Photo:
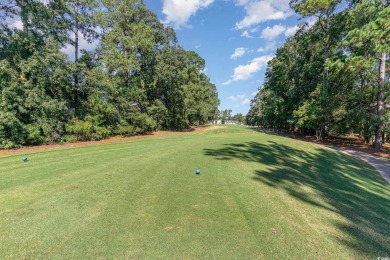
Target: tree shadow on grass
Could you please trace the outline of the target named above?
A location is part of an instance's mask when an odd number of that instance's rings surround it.
[[[274,142],[269,141],[264,144],[256,142],[235,143],[227,144],[219,149],[204,149],[205,155],[214,157],[219,160],[228,160],[237,159],[249,162],[257,162],[262,164],[262,169],[256,170],[253,179],[275,188],[283,188],[293,197],[305,203],[338,213],[350,222],[333,222],[334,227],[351,239],[335,237],[341,243],[361,253],[371,257],[390,256],[390,189],[388,184],[368,166],[362,164],[356,160],[336,152],[320,148],[312,153]],[[309,187],[315,191],[317,198],[305,191],[304,187]]]

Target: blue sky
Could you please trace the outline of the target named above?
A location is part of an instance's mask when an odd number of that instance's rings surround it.
[[[233,114],[240,113],[247,114],[251,100],[263,82],[267,61],[271,59],[275,53],[277,47],[281,46],[287,37],[294,34],[298,24],[305,22],[289,8],[289,0],[160,0],[145,0],[146,6],[156,14],[162,22],[175,28],[180,45],[187,50],[193,50],[206,60],[206,73],[217,87],[221,103],[219,109],[233,109]]]

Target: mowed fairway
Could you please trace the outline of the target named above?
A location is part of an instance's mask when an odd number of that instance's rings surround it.
[[[160,259],[272,259],[291,258],[296,259],[373,258],[390,256],[390,186],[371,167],[347,156],[313,144],[261,133],[241,126],[209,126],[204,132],[178,133],[119,143],[27,153],[28,162],[21,161],[22,154],[0,157],[0,258],[28,258],[51,259],[66,258],[89,259],[101,258]],[[194,174],[199,167],[201,175]]]

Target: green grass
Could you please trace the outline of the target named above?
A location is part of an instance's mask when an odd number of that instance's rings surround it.
[[[0,258],[27,258],[50,259],[67,258],[90,259],[102,258],[161,259],[223,259],[290,258],[297,259],[372,258],[390,256],[390,186],[369,166],[347,156],[313,144],[261,133],[242,127],[226,127],[210,126],[205,132],[182,133],[118,143],[38,152],[27,154],[29,161],[24,164],[21,160],[22,154],[0,157]],[[201,169],[201,175],[194,174],[197,168]]]

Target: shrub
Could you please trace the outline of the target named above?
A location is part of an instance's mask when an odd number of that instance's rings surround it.
[[[3,113],[0,110],[0,149],[8,149],[18,147],[24,144],[27,137],[26,129],[24,128],[23,123],[10,113]]]
[[[93,126],[92,122],[80,120],[74,117],[66,127],[66,132],[71,135],[75,135],[77,139],[77,141],[84,141],[91,140],[93,136]]]
[[[74,136],[76,137],[77,141],[99,140],[107,138],[112,135],[112,131],[108,128],[103,126],[99,126],[95,125],[92,121],[86,120],[72,119],[68,125],[66,126],[66,130],[69,135]]]
[[[143,114],[138,114],[134,116],[132,120],[135,127],[138,128],[136,132],[136,133],[145,134],[153,132],[156,129],[157,125],[156,121],[155,121],[150,117],[146,114],[141,113]]]
[[[55,142],[59,138],[59,134],[54,131],[53,127],[49,124],[45,122],[35,122],[37,123],[26,125],[26,128],[25,126],[28,135],[26,140],[28,144],[40,144],[44,143]]]
[[[111,130],[105,127],[99,126],[95,126],[93,127],[94,133],[92,135],[94,140],[98,140],[105,139],[111,136],[112,133]]]
[[[73,135],[65,135],[61,137],[60,142],[61,143],[73,143],[77,141],[77,136]]]
[[[40,127],[38,125],[30,124],[31,125],[27,125],[26,128],[28,134],[27,138],[27,142],[30,144],[41,144],[45,141],[44,136],[42,136]]]
[[[120,124],[115,132],[115,133],[125,137],[127,136],[131,136],[136,134],[137,133],[135,127],[130,125],[125,122],[121,122],[121,124]]]

